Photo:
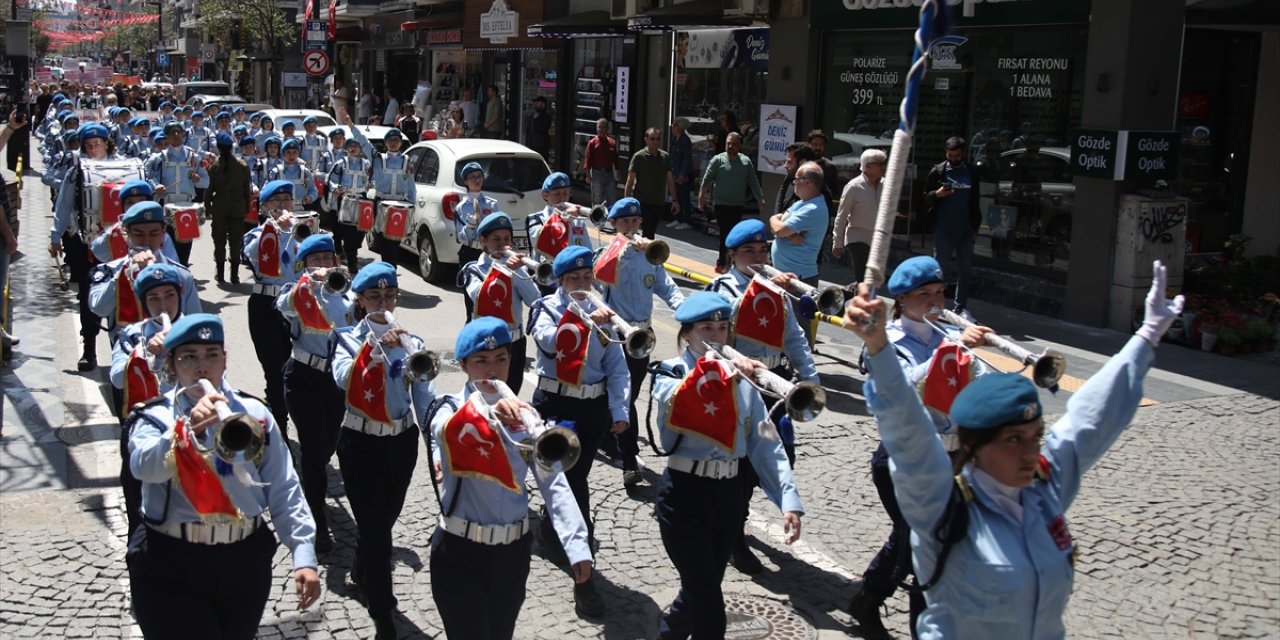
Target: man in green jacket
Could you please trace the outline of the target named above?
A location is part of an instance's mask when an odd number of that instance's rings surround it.
[[[719,231],[719,251],[716,267],[717,273],[725,273],[729,266],[725,244],[725,236],[742,218],[745,212],[746,197],[748,188],[756,200],[760,211],[764,212],[766,207],[761,187],[754,167],[750,159],[739,153],[743,139],[738,132],[730,132],[726,140],[726,151],[715,156],[709,162],[703,177],[699,197],[699,205],[702,210],[707,211],[709,195],[714,205],[714,215]]]

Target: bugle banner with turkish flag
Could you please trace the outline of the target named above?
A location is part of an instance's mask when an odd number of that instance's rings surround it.
[[[256,198],[251,198],[244,219],[245,223],[255,226],[259,225],[259,204]]]
[[[116,293],[115,320],[118,327],[142,321],[145,317],[141,300],[137,295],[133,280],[130,274],[131,266],[127,261],[121,265],[116,277]]]
[[[198,450],[194,433],[190,431],[186,417],[177,419],[174,429],[173,444],[166,458],[166,463],[174,474],[177,486],[199,516],[202,522],[211,523],[243,520],[244,516],[229,497],[209,455]]]
[[[322,306],[315,293],[316,283],[310,279],[310,275],[303,275],[293,290],[289,299],[292,310],[298,318],[303,330],[307,332],[327,334],[333,330],[333,325],[327,317]]]
[[[277,278],[281,276],[281,250],[278,227],[274,224],[268,223],[262,225],[258,246],[258,268],[259,274],[266,277]]]
[[[944,341],[933,354],[928,372],[922,382],[921,396],[923,404],[927,407],[949,415],[953,402],[959,393],[973,377],[972,358],[959,344],[949,341]]]
[[[136,349],[130,353],[126,364],[123,391],[123,402],[121,408],[121,418],[127,418],[131,408],[140,403],[144,403],[159,396],[161,392],[159,379],[151,369],[147,359]],[[143,337],[144,344],[147,338]]]
[[[576,387],[581,385],[591,338],[591,331],[587,320],[578,315],[573,305],[567,307],[554,333],[554,339],[556,351],[556,376],[560,382]]]
[[[617,234],[611,243],[595,262],[593,268],[595,279],[609,286],[616,286],[620,270],[620,263],[621,257],[630,244],[630,240],[622,234]]]
[[[723,360],[704,357],[697,361],[694,368],[683,380],[669,401],[665,425],[676,432],[708,441],[731,455],[734,451],[740,412],[733,373]]]
[[[125,233],[121,224],[117,223],[110,226],[105,232],[107,236],[106,240],[111,260],[115,260],[127,257],[129,254],[129,245]]]
[[[477,298],[475,302],[475,317],[494,317],[500,319],[509,325],[515,323],[514,311],[513,280],[513,273],[502,263],[494,261],[477,294]]]
[[[370,342],[365,341],[352,366],[346,396],[346,402],[351,409],[367,420],[388,424],[392,422],[386,403],[386,364],[382,362],[374,362],[373,355],[374,346]]]
[[[474,397],[463,403],[459,409],[446,423],[442,431],[442,445],[445,465],[452,475],[494,482],[515,493],[521,493],[522,489],[506,451],[502,437],[487,417],[487,412],[480,410]]]
[[[546,255],[550,258],[554,258],[569,245],[569,227],[567,222],[558,211],[552,213],[543,226],[538,236],[535,248],[539,253]]]
[[[735,306],[733,327],[737,337],[746,339],[773,349],[781,350],[784,344],[788,310],[789,306],[785,294],[772,283],[758,276],[754,276],[743,295],[739,299]]]

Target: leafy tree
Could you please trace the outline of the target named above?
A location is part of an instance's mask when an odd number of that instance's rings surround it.
[[[277,0],[201,0],[199,4],[198,28],[226,48],[241,48],[271,53],[271,64],[274,70],[270,75],[270,101],[279,105],[282,95],[280,66],[285,48],[297,39],[299,26],[291,21],[288,13]]]

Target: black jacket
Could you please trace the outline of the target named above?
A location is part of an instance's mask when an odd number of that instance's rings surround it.
[[[930,220],[936,220],[937,199],[936,192],[942,185],[942,178],[947,162],[943,161],[932,168],[926,178],[923,192],[926,214]],[[982,218],[979,199],[980,193],[979,183],[980,179],[977,166],[966,160],[965,164],[973,181],[972,187],[969,191],[969,217],[971,227],[976,236],[981,225]]]

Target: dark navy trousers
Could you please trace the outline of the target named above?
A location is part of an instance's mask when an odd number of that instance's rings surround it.
[[[336,449],[345,409],[344,392],[337,385],[329,372],[317,370],[290,357],[284,366],[284,394],[295,428],[301,452],[300,461],[300,479],[306,500],[316,521],[318,539],[328,531],[326,508],[326,496],[328,483],[327,466]]]
[[[680,577],[680,591],[659,625],[659,638],[692,638],[696,640],[724,638],[726,630],[725,604],[721,585],[732,548],[740,531],[744,504],[741,498],[744,478],[740,475],[731,479],[710,479],[667,468],[659,484],[656,502],[656,512],[663,544]]]
[[[505,545],[484,545],[446,532],[438,527],[431,538],[430,569],[433,598],[442,620],[447,637],[481,640],[508,640],[513,637],[517,618],[526,595],[526,584],[530,568],[532,535],[527,534],[514,543]]]

